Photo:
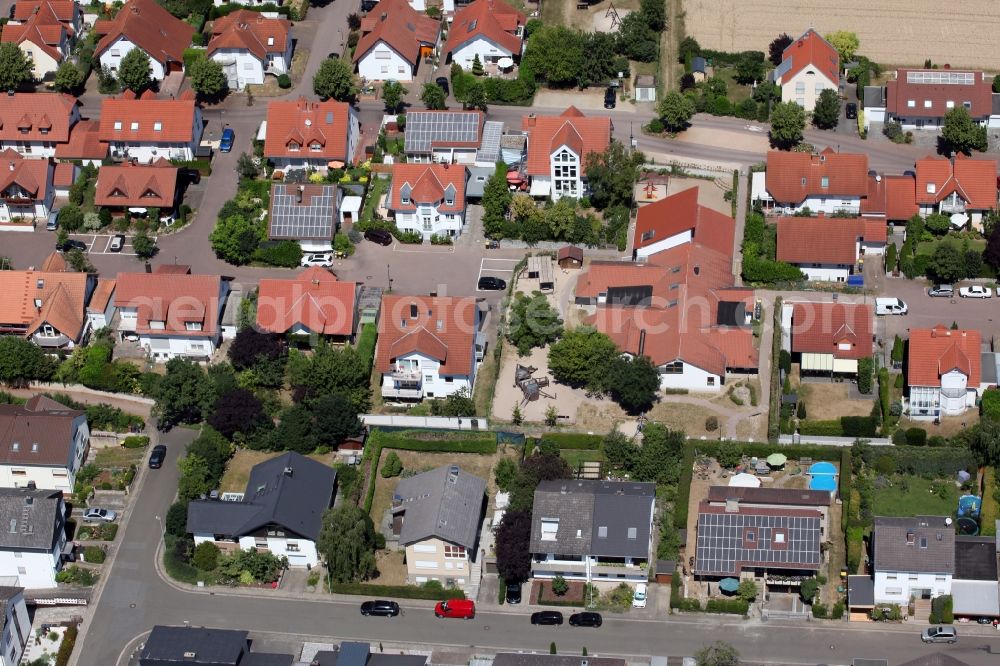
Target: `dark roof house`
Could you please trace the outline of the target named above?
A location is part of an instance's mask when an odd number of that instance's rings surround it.
[[[28,488],[0,488],[0,523],[6,527],[0,531],[0,551],[22,551],[51,552],[64,533],[65,517],[65,507],[62,490],[39,490]]]
[[[553,480],[541,482],[535,491],[532,518],[531,552],[616,557],[648,558],[655,493],[655,483],[582,480]]]
[[[583,666],[583,661],[588,666],[625,666],[626,663],[624,659],[606,657],[597,657],[587,656],[582,658],[568,655],[555,655],[539,653],[500,653],[495,655],[492,666]]]
[[[325,650],[317,652],[310,662],[308,666],[426,666],[427,656],[380,653],[371,654],[370,645],[366,643],[343,641],[337,650]]]
[[[745,505],[817,506],[828,507],[831,502],[831,496],[829,492],[800,489],[765,487],[756,488],[744,487],[736,487],[716,485],[709,488],[707,500],[711,504],[725,503],[733,500]]]
[[[332,468],[294,452],[288,452],[282,455],[260,463],[252,469],[242,501],[234,502],[229,501],[195,500],[188,504],[187,531],[194,534],[207,534],[235,537],[251,533],[267,525],[276,525],[297,536],[314,541],[318,539],[324,513],[333,503],[336,473]]]
[[[170,666],[181,663],[196,666],[291,666],[294,660],[293,655],[251,652],[247,631],[184,626],[166,626],[156,625],[143,645],[137,666]]]
[[[268,238],[276,240],[281,239],[324,241],[332,241],[337,228],[337,219],[339,199],[338,186],[330,184],[289,184],[277,183],[272,185],[269,208]]]
[[[486,483],[483,479],[463,471],[456,465],[446,465],[411,477],[402,479],[396,487],[392,509],[393,516],[401,518],[399,537],[400,544],[405,546],[432,538],[437,538],[473,550],[478,536],[485,497]]]
[[[913,517],[876,517],[874,523],[874,571],[954,574],[955,569],[955,532],[953,527],[947,524],[945,516],[917,516]]]

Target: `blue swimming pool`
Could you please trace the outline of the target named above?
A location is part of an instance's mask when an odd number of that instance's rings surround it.
[[[837,480],[835,476],[827,474],[822,474],[811,477],[809,488],[811,490],[834,492],[837,488]]]
[[[814,463],[809,467],[809,475],[837,475],[837,468],[831,462],[822,461]]]

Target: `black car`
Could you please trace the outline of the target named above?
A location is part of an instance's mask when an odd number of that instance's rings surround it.
[[[445,93],[447,96],[449,93],[449,81],[447,77],[442,77],[435,78],[435,82]]]
[[[165,445],[160,444],[152,448],[148,464],[150,469],[160,469],[165,459],[167,449]]]
[[[541,612],[536,612],[531,615],[531,625],[563,625],[563,616],[561,612],[557,611],[539,611]]]
[[[400,614],[400,609],[398,603],[386,600],[365,601],[360,607],[360,611],[363,616],[375,616],[394,617]]]
[[[72,239],[68,239],[62,244],[57,243],[56,249],[64,252],[68,252],[72,250],[78,249],[85,252],[88,250],[88,245],[78,240]]]
[[[589,612],[583,612],[581,613],[577,613],[570,616],[569,623],[571,626],[586,627],[600,627],[602,624],[602,617],[599,613]]]
[[[506,586],[506,594],[505,599],[507,604],[518,604],[522,602],[521,583],[509,582]]]
[[[484,276],[479,278],[477,289],[482,290],[505,290],[507,286],[506,282],[502,279],[490,276]]]
[[[197,169],[185,168],[178,169],[178,178],[186,183],[192,184],[196,184],[200,183],[201,177],[201,173]]]
[[[608,87],[606,90],[604,100],[604,109],[614,109],[616,106],[616,98],[617,96],[615,87]]]
[[[853,103],[847,103],[845,107],[845,113],[847,119],[857,119],[857,110],[858,112],[857,104],[852,102]]]
[[[370,229],[364,232],[365,239],[376,243],[385,246],[391,245],[393,242],[393,238],[390,232],[380,229]]]

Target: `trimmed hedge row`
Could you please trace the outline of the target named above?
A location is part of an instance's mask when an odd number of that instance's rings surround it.
[[[737,442],[741,453],[746,456],[764,458],[773,453],[779,452],[785,455],[790,459],[798,459],[804,457],[832,462],[841,462],[841,447],[828,446],[811,444],[787,445],[780,445],[764,442]],[[703,455],[715,457],[719,454],[720,442],[716,441],[690,441],[687,447]],[[726,445],[732,445],[727,440]]]
[[[566,432],[564,433],[548,433],[541,437],[541,441],[547,441],[555,443],[559,449],[572,449],[595,450],[600,449],[604,436],[581,433],[574,433]]]
[[[369,323],[363,325],[356,344],[359,355],[365,360],[369,374],[372,368],[377,338],[377,326],[373,323]]]
[[[749,608],[749,603],[741,599],[709,599],[703,611],[711,613],[747,615]]]
[[[695,457],[695,446],[689,445],[685,447],[681,463],[681,467],[674,509],[674,526],[678,529],[686,529],[689,506],[690,489],[693,477],[693,468]],[[678,578],[675,573],[674,580]]]
[[[875,437],[877,433],[877,426],[873,417],[857,416],[845,416],[835,420],[817,421],[802,421],[799,425],[799,431],[801,435],[824,436],[865,437]]]
[[[496,452],[497,445],[496,434],[492,432],[447,431],[412,430],[394,431],[387,431],[376,428],[372,431],[369,442],[380,448],[390,448],[415,451],[486,454],[492,454]]]
[[[341,584],[335,583],[329,586],[331,592],[337,594],[364,596],[376,598],[397,598],[430,600],[465,599],[464,591],[457,589],[437,589],[403,585],[396,586],[392,585],[381,585],[361,583],[351,583]]]
[[[76,625],[72,625],[67,627],[57,653],[55,664],[57,666],[67,666],[73,651],[78,635],[78,630]]]
[[[852,454],[850,449],[845,447],[841,451],[840,469],[838,494],[842,501],[842,530],[846,532],[848,525],[849,517],[851,513],[850,501],[852,474]]]

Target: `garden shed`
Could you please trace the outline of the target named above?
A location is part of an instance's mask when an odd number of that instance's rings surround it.
[[[583,250],[579,247],[570,245],[562,248],[558,251],[557,258],[557,262],[560,268],[564,269],[573,268],[578,268],[582,267],[583,259]]]
[[[657,82],[655,75],[639,75],[635,77],[634,90],[634,97],[636,102],[655,102],[657,98],[656,91]]]

